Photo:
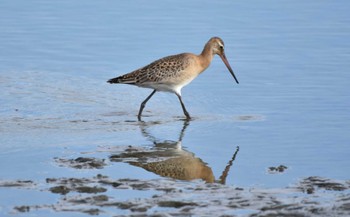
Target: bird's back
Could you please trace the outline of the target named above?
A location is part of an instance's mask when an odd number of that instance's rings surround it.
[[[157,83],[168,82],[169,80],[173,80],[177,78],[181,77],[181,73],[190,65],[190,60],[191,54],[185,53],[176,55],[168,56],[161,59],[155,61],[141,68],[134,71],[112,79],[107,82],[111,83],[115,83],[132,84],[140,86],[144,84],[151,83]]]

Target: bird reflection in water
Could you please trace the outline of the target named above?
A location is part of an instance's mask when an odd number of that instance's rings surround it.
[[[111,161],[126,162],[131,165],[139,167],[164,177],[168,177],[181,180],[190,180],[201,179],[208,183],[218,182],[219,183],[225,184],[228,173],[239,150],[239,147],[237,147],[232,157],[229,161],[218,181],[215,178],[212,169],[204,162],[189,151],[182,149],[182,141],[185,131],[189,124],[189,121],[185,121],[179,135],[178,141],[172,141],[168,140],[164,141],[160,141],[146,130],[151,125],[144,122],[140,122],[140,128],[143,135],[154,144],[151,148],[147,149],[136,147],[129,148],[122,153],[113,155],[110,158]]]

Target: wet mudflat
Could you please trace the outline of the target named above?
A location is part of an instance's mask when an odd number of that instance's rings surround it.
[[[60,175],[68,174],[72,177],[52,175],[43,180],[39,178],[32,180],[1,180],[0,185],[1,191],[11,193],[21,191],[20,197],[29,197],[38,194],[43,198],[52,198],[43,202],[37,199],[32,199],[26,203],[22,200],[12,201],[12,205],[7,210],[9,215],[24,215],[28,214],[41,215],[68,215],[72,216],[89,215],[114,216],[194,216],[211,216],[215,215],[226,216],[341,216],[350,214],[350,181],[334,180],[322,177],[312,176],[300,179],[296,182],[282,188],[245,187],[234,185],[225,185],[231,168],[239,157],[239,148],[236,149],[220,177],[215,178],[212,169],[204,162],[193,154],[179,147],[179,141],[159,141],[150,146],[107,146],[99,147],[95,152],[81,153],[81,157],[71,158],[64,157],[52,159],[51,165],[69,170]],[[99,172],[114,173],[121,171],[113,169],[116,165],[121,163],[145,170],[160,176],[147,179],[133,178],[113,178]],[[283,166],[269,168],[269,173],[283,173],[287,169]],[[93,171],[97,174],[93,176],[85,171]],[[143,174],[134,174],[130,177],[139,177]],[[113,170],[104,171],[108,167]],[[4,200],[9,196],[3,196]],[[85,157],[88,153],[89,157]]]
[[[171,179],[154,180],[120,179],[115,180],[103,175],[99,174],[95,177],[87,178],[54,178],[46,180],[47,185],[53,187],[47,188],[38,188],[34,182],[26,181],[0,182],[1,187],[36,190],[45,193],[51,193],[60,195],[55,203],[48,203],[32,205],[18,205],[13,208],[12,214],[21,214],[31,212],[38,213],[63,212],[70,215],[83,214],[109,216],[166,216],[170,215],[175,216],[211,216],[219,214],[221,216],[234,216],[238,215],[247,216],[347,216],[350,211],[350,196],[349,192],[350,182],[337,181],[318,177],[308,177],[293,186],[285,188],[271,189],[231,187],[220,184],[206,184],[202,182],[177,182]],[[127,191],[131,192],[144,191],[152,191],[152,196],[144,198],[123,199],[110,195],[111,191],[118,192]]]
[[[274,2],[270,3],[221,1],[213,3],[200,1],[168,2],[160,1],[123,3],[119,2],[74,1],[46,2],[31,0],[19,4],[13,1],[3,1],[0,10],[0,216],[281,216],[350,216],[349,132],[350,128],[349,60],[350,54],[349,3],[345,1],[327,2],[312,1]],[[163,56],[184,52],[200,53],[205,42],[212,36],[219,36],[225,41],[226,55],[240,83],[236,84],[220,59],[215,58],[209,69],[183,90],[183,99],[194,120],[185,121],[176,95],[158,93],[146,104],[143,121],[137,121],[137,113],[141,103],[152,91],[125,85],[112,85],[105,83],[108,79],[135,69]]]
[[[235,184],[237,177],[238,166],[246,147],[229,145],[225,159],[216,158],[220,163],[220,167],[216,168],[214,163],[205,162],[207,154],[202,158],[187,148],[189,133],[195,126],[219,121],[208,118],[204,120],[184,121],[179,117],[166,121],[146,121],[140,122],[132,120],[136,115],[102,113],[99,118],[86,116],[77,121],[75,114],[66,118],[35,119],[31,121],[14,118],[9,118],[6,123],[16,133],[24,135],[26,140],[11,137],[12,141],[21,140],[20,144],[13,143],[17,150],[2,155],[6,166],[8,177],[1,179],[0,186],[3,214],[11,216],[25,216],[29,215],[40,216],[50,215],[57,216],[83,216],[87,215],[114,216],[209,216],[217,215],[224,216],[341,216],[350,214],[350,180],[341,180],[318,176],[311,176],[313,172],[309,171],[310,176],[297,178],[282,186],[263,185],[252,180],[247,180],[246,184]],[[276,180],[286,175],[293,169],[284,165],[275,165],[265,164],[264,168],[257,172]],[[234,124],[244,121],[256,123],[263,120],[256,118],[237,117],[227,122]],[[36,153],[28,153],[27,149],[21,146],[22,142],[38,144],[39,148],[33,147]],[[165,137],[157,136],[158,129],[165,129],[174,135]],[[142,143],[138,144],[130,142],[141,138]],[[156,118],[149,110],[149,119]],[[10,168],[21,167],[17,172]],[[14,154],[21,157],[12,158]],[[127,132],[132,134],[123,137]],[[228,121],[218,119],[223,123]],[[56,138],[55,143],[50,138]],[[122,121],[125,117],[130,120]],[[251,173],[255,171],[241,171]],[[53,137],[58,133],[59,137]]]

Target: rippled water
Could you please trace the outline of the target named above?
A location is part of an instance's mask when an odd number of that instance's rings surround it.
[[[164,179],[155,173],[130,163],[135,160],[148,162],[163,156],[157,156],[163,149],[180,143],[185,156],[192,156],[190,161],[210,169],[215,180],[219,179],[239,145],[239,150],[225,180],[228,186],[272,188],[289,186],[304,177],[319,176],[342,180],[350,180],[349,173],[350,86],[350,27],[349,3],[345,1],[292,1],[288,2],[200,1],[135,1],[131,2],[111,1],[67,1],[51,2],[30,0],[19,3],[14,1],[2,1],[0,9],[0,162],[1,180],[33,180],[45,186],[45,178],[58,177],[82,177],[103,174],[116,179]],[[144,123],[139,123],[136,116],[140,104],[152,90],[123,85],[108,85],[105,80],[133,70],[163,56],[184,52],[200,53],[208,39],[213,36],[219,36],[225,41],[226,55],[240,83],[236,84],[220,59],[216,57],[207,71],[183,89],[183,99],[194,120],[188,123],[183,122],[181,108],[175,95],[158,92],[149,102],[145,110]],[[23,191],[0,188],[0,212],[5,215],[11,211],[12,207],[30,202],[22,198]],[[56,159],[75,159],[81,157],[91,157],[105,160],[106,166],[100,169],[76,169],[58,164]],[[150,157],[137,155],[118,162],[112,160],[111,156],[120,155],[127,146],[154,154]],[[28,195],[38,195],[37,205],[48,199],[54,202],[57,198],[35,191]],[[268,167],[276,167],[283,164],[288,168],[282,173],[270,173]],[[132,198],[149,196],[136,192]]]

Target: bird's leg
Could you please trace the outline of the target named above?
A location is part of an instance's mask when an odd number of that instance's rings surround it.
[[[138,120],[141,121],[141,115],[144,108],[147,102],[156,92],[156,90],[154,90],[141,104],[140,109],[138,115]]]
[[[176,94],[178,97],[181,104],[182,108],[187,120],[190,120],[191,118],[189,114],[186,109],[181,97],[181,95],[180,95],[176,93]]]

